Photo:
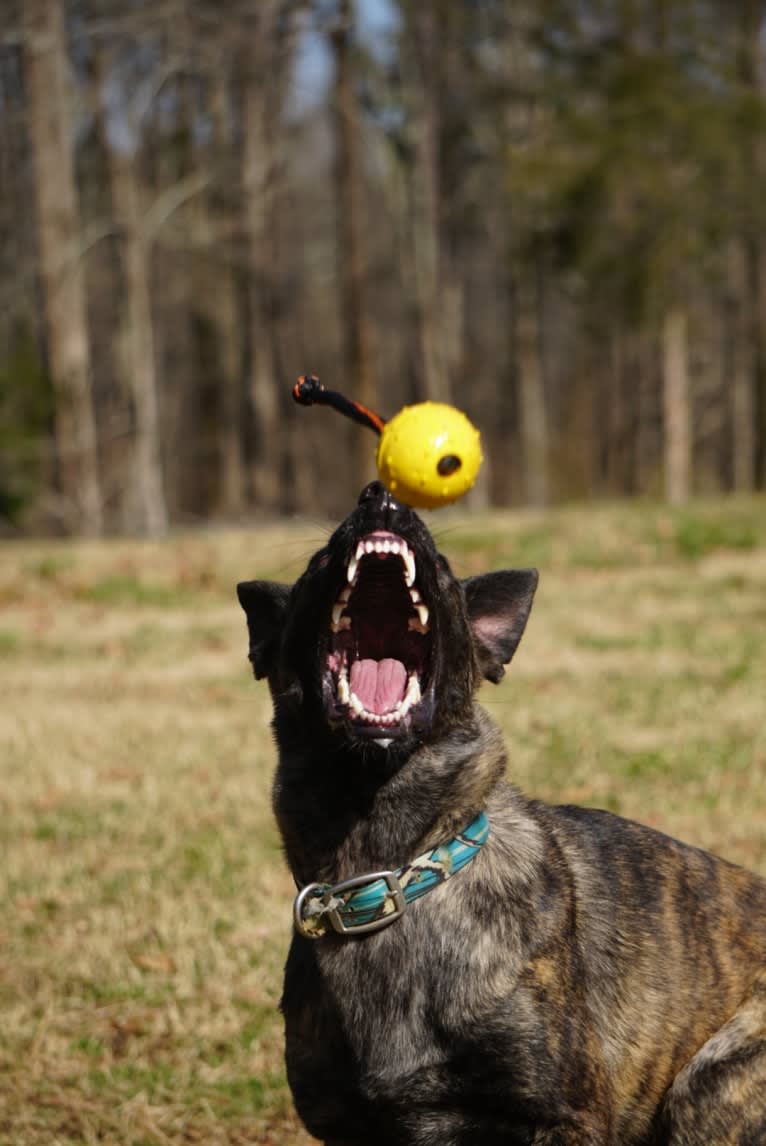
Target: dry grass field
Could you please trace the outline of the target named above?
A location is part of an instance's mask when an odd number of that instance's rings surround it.
[[[277,1000],[290,927],[291,881],[283,867],[268,803],[273,752],[266,689],[249,676],[244,619],[234,596],[235,581],[253,575],[291,579],[324,535],[316,524],[175,536],[164,543],[4,543],[0,553],[0,1143],[16,1146],[216,1144],[308,1144],[293,1114],[284,1079]],[[543,798],[607,806],[766,873],[766,501],[703,502],[680,514],[648,505],[559,510],[546,515],[438,516],[432,522],[458,573],[511,564],[538,564],[542,585],[525,640],[505,682],[482,697],[508,739],[511,774],[523,788]]]

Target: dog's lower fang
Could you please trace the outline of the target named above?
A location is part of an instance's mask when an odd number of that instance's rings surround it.
[[[405,698],[405,703],[413,704],[418,703],[421,699],[421,691],[419,679],[416,673],[412,673],[409,679],[407,691]]]
[[[425,636],[430,630],[428,623],[430,614],[427,606],[423,604],[415,605],[417,613],[417,617],[409,617],[407,623],[408,627],[408,631],[415,632]]]
[[[332,609],[331,622],[331,631],[334,633],[350,629],[352,625],[351,617],[342,615],[345,608],[345,604],[339,601]]]
[[[349,705],[350,699],[350,690],[347,676],[344,670],[339,674],[337,686],[337,697],[340,704],[345,706]]]

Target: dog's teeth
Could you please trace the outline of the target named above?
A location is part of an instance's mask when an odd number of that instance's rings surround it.
[[[404,561],[406,573],[405,576],[405,580],[407,587],[411,587],[414,585],[416,574],[415,560],[408,548],[405,552],[401,554]]]
[[[418,676],[413,673],[409,680],[405,700],[409,700],[410,704],[413,704],[419,702],[421,698],[421,691]]]
[[[414,605],[418,615],[417,618],[413,617],[408,618],[408,630],[424,634],[429,632],[428,620],[430,614],[427,606],[422,602]]]
[[[356,548],[354,555],[349,561],[347,568],[347,581],[349,586],[353,586],[356,579],[358,563],[366,553],[364,541],[359,541]]]
[[[400,547],[399,542],[393,541],[390,544],[390,552],[399,556],[400,552]]]
[[[372,554],[375,550],[376,546],[374,541],[369,540],[364,543],[364,552],[367,554]]]
[[[343,604],[347,604],[350,599],[351,595],[351,587],[347,584],[341,591],[338,598],[338,601]]]
[[[409,589],[410,598],[412,602],[416,605],[420,603],[422,599],[420,594],[417,588],[413,587]]]
[[[374,713],[366,709],[354,692],[350,691],[348,683],[341,675],[338,680],[337,695],[340,703],[349,706],[355,718],[369,724],[381,727],[386,727],[397,724],[405,717],[415,700],[419,699],[419,688],[415,696],[411,685],[405,698],[392,710],[386,713]]]

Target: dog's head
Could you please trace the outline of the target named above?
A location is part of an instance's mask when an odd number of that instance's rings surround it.
[[[378,481],[364,488],[357,506],[310,562],[305,572],[293,586],[260,581],[242,582],[237,592],[247,617],[251,660],[256,678],[269,678],[279,727],[281,715],[302,727],[309,738],[328,733],[353,745],[376,743],[381,748],[408,750],[464,720],[481,677],[498,683],[523,634],[537,582],[536,570],[506,570],[458,581],[421,520],[412,510],[396,502]]]

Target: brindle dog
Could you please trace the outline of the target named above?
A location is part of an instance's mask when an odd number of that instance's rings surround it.
[[[331,885],[365,873],[399,869],[424,852],[453,840],[483,810],[489,820],[489,838],[465,868],[371,932],[303,934],[302,915],[289,953],[283,998],[289,1079],[298,1111],[310,1132],[330,1146],[477,1146],[611,1144],[622,1146],[755,1146],[766,1142],[766,881],[715,857],[603,811],[549,806],[528,799],[505,781],[506,757],[499,733],[473,697],[482,678],[499,682],[525,627],[537,580],[535,570],[497,572],[458,581],[416,515],[374,482],[294,586],[248,581],[237,588],[247,617],[254,674],[270,682],[279,755],[273,802],[290,867],[299,888],[316,880]]]

